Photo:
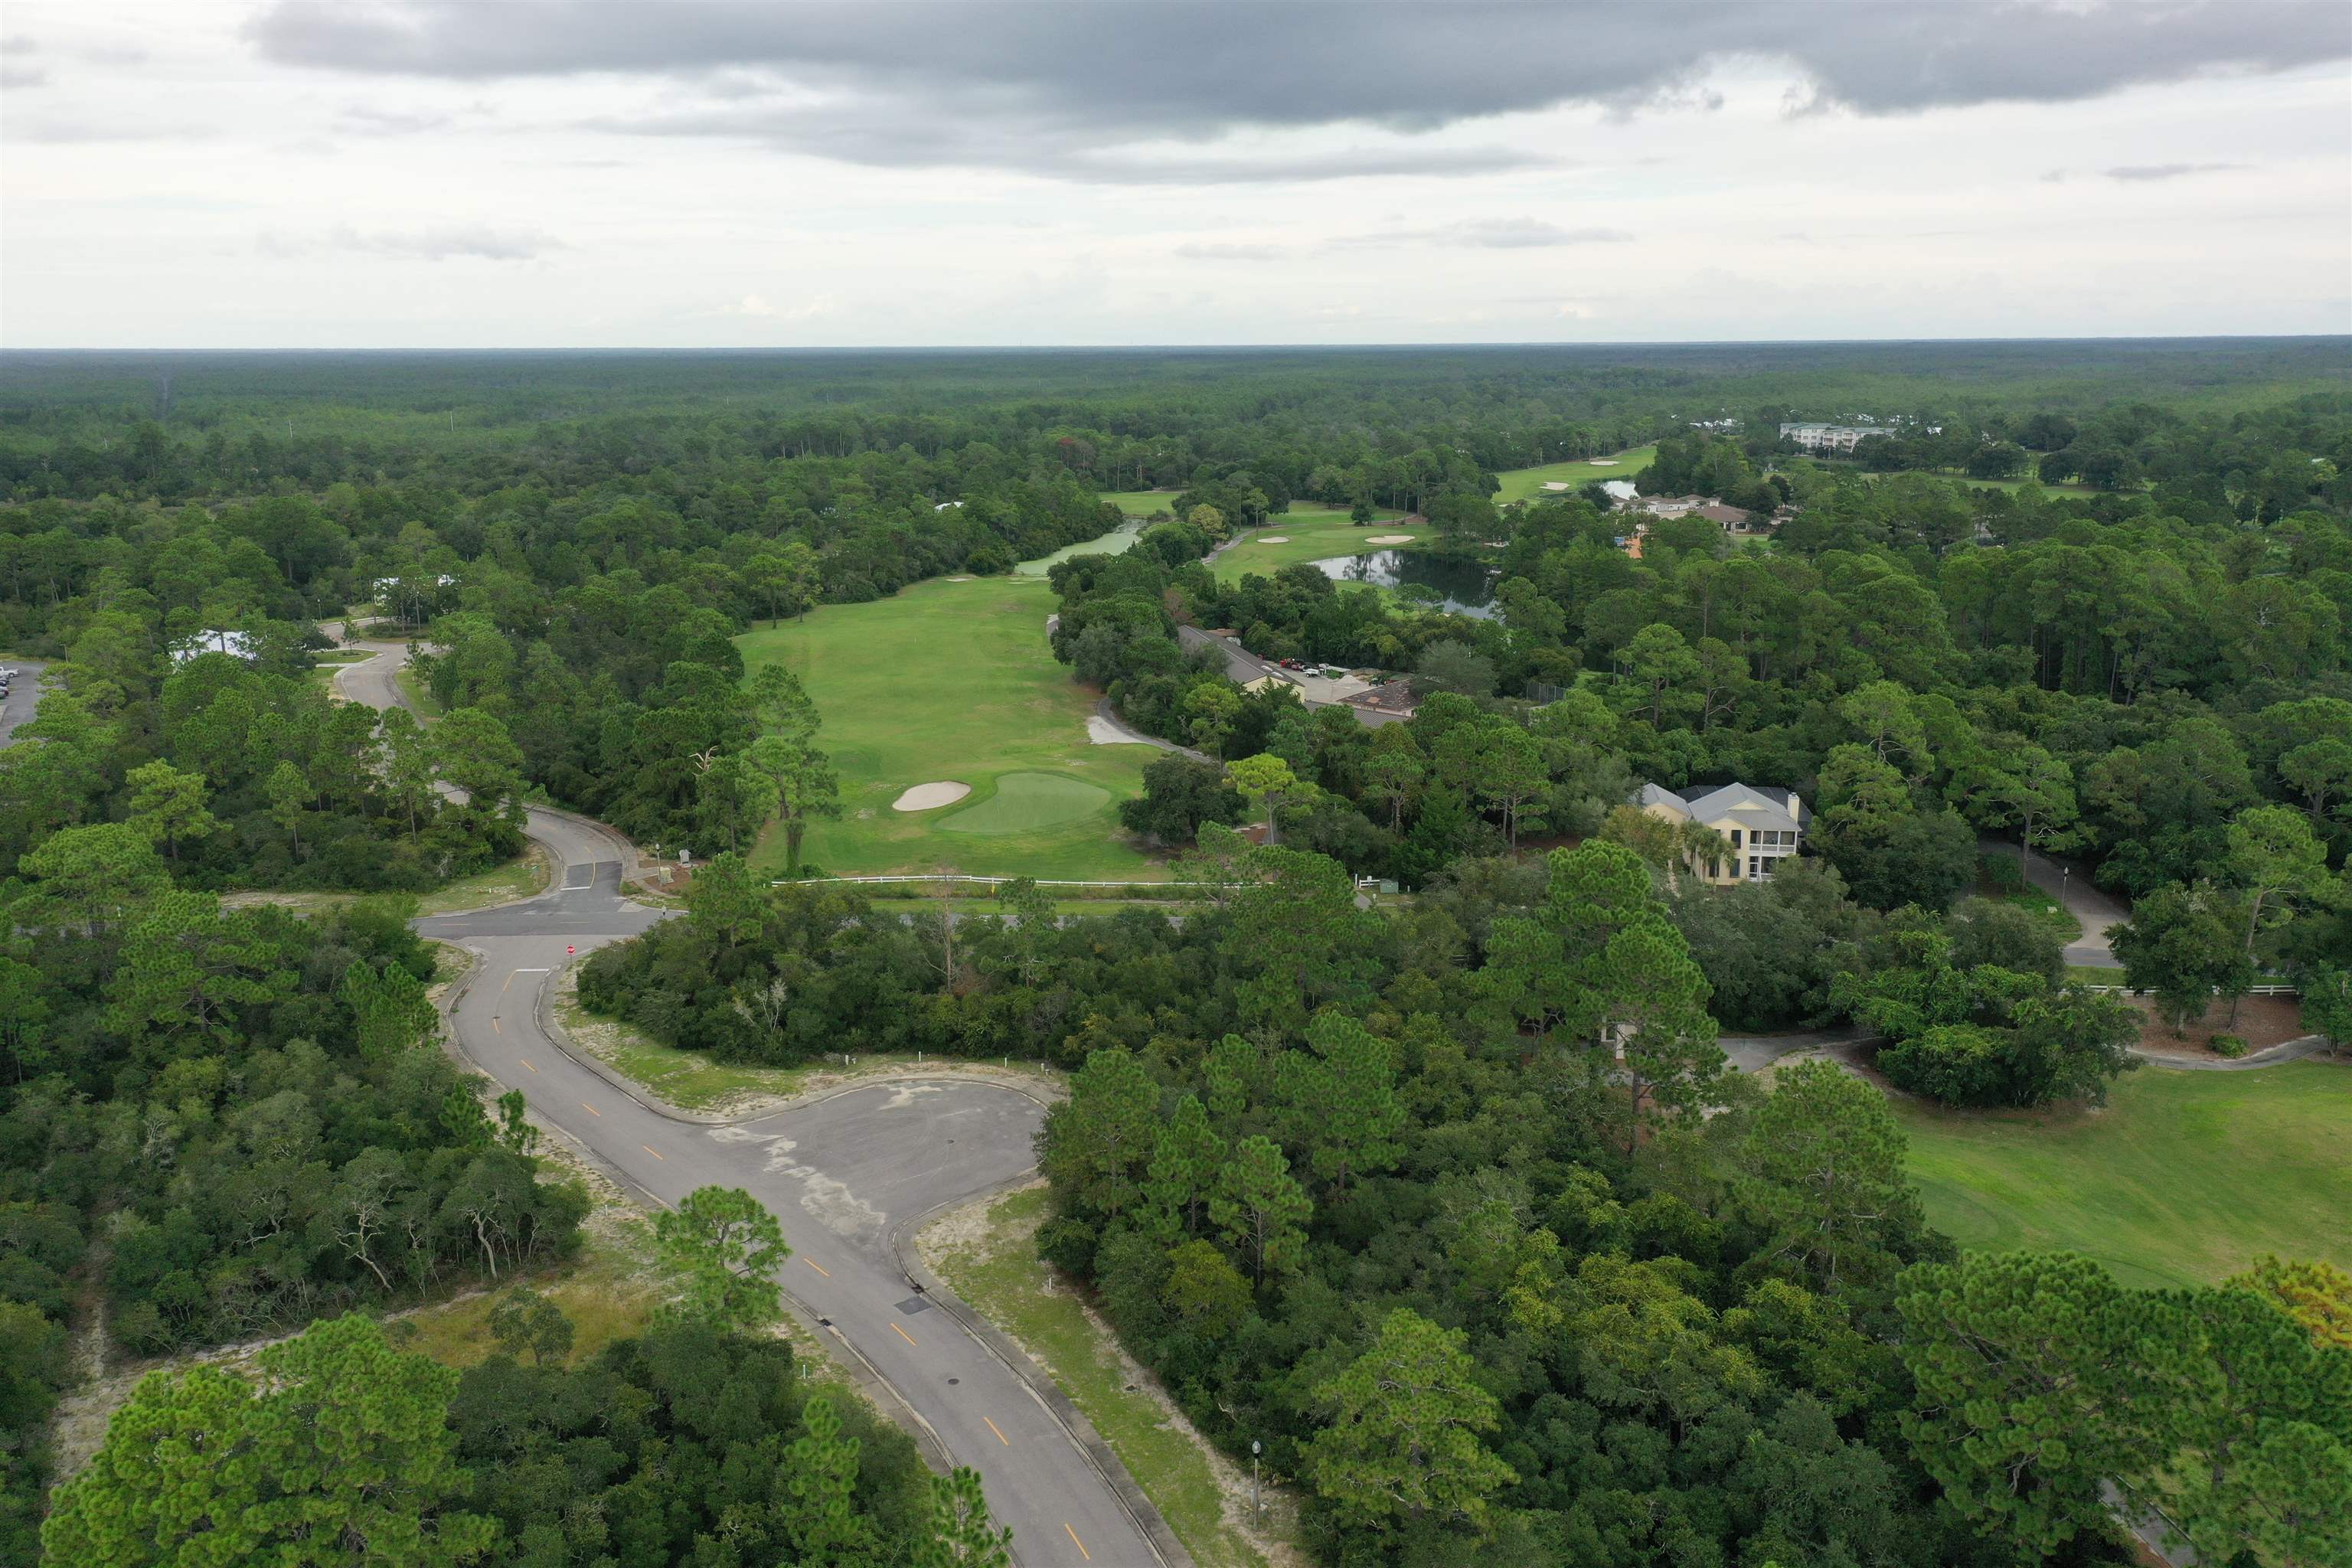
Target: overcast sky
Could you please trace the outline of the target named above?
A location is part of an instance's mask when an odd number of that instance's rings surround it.
[[[0,343],[8,347],[687,346],[1506,342],[2352,332],[2352,6],[2336,0],[2130,0],[2047,5],[1993,0],[1694,0],[1685,4],[694,4],[685,0],[268,0],[9,1],[0,15]]]

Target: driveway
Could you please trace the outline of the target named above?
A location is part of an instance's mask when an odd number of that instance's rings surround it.
[[[2065,963],[2101,968],[2121,968],[2109,945],[2108,928],[2130,920],[2129,906],[2094,886],[2086,868],[2035,853],[2029,858],[2024,868],[2029,883],[2060,900],[2063,908],[2075,918],[2082,934],[2063,949]],[[1979,853],[2017,858],[2021,847],[1985,836],[1978,840]]]

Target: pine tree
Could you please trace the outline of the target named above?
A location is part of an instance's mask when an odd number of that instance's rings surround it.
[[[947,1477],[931,1477],[932,1515],[930,1536],[918,1550],[913,1568],[1010,1568],[1011,1529],[993,1525],[976,1470],[959,1466]]]
[[[1314,1390],[1317,1402],[1330,1414],[1330,1422],[1307,1447],[1307,1472],[1319,1493],[1345,1516],[1377,1527],[1398,1516],[1458,1521],[1483,1533],[1487,1526],[1489,1495],[1518,1479],[1476,1436],[1499,1426],[1499,1402],[1477,1382],[1464,1332],[1443,1328],[1401,1307],[1388,1313],[1374,1343],[1343,1371]]]
[[[1268,1272],[1286,1273],[1304,1260],[1305,1224],[1312,1211],[1311,1202],[1289,1172],[1289,1163],[1276,1142],[1261,1134],[1244,1139],[1225,1163],[1209,1206],[1210,1217],[1226,1242],[1248,1260],[1254,1279],[1262,1284]]]
[[[1146,1229],[1161,1247],[1171,1246],[1181,1237],[1197,1232],[1206,1199],[1225,1155],[1224,1142],[1213,1131],[1199,1099],[1189,1092],[1181,1096],[1157,1139],[1143,1185]]]
[[[785,1511],[784,1531],[791,1546],[793,1568],[878,1568],[877,1542],[870,1521],[853,1507],[858,1474],[859,1439],[841,1436],[841,1422],[828,1395],[811,1396],[802,1412],[803,1433],[786,1448],[786,1490],[792,1500]]]

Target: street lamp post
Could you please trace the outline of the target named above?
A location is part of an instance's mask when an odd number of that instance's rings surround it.
[[[1254,1513],[1262,1520],[1262,1504],[1260,1500],[1259,1479],[1260,1458],[1263,1444],[1255,1438],[1252,1443],[1253,1465],[1252,1491],[1252,1503]]]

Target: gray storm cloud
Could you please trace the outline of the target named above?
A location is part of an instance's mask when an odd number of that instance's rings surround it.
[[[279,0],[257,16],[247,34],[266,58],[283,64],[362,74],[462,79],[602,74],[667,80],[676,106],[651,115],[593,121],[608,131],[750,139],[856,163],[1007,167],[1083,180],[1146,183],[1461,172],[1372,148],[1316,164],[1281,154],[1152,159],[1122,152],[1140,142],[1203,142],[1235,132],[1359,124],[1410,135],[1501,113],[1586,102],[1632,111],[1687,102],[1711,68],[1740,61],[1787,70],[1793,109],[1886,116],[1996,101],[2061,102],[2216,73],[2270,72],[2352,56],[2352,7],[2293,0],[2189,0],[2092,5],[1899,0],[1830,8],[1784,0],[1696,0],[1677,5],[1435,4],[1225,5],[1146,0],[1127,4],[752,4],[634,0],[405,0],[365,8],[337,0]],[[1511,155],[1459,149],[1482,172]]]

